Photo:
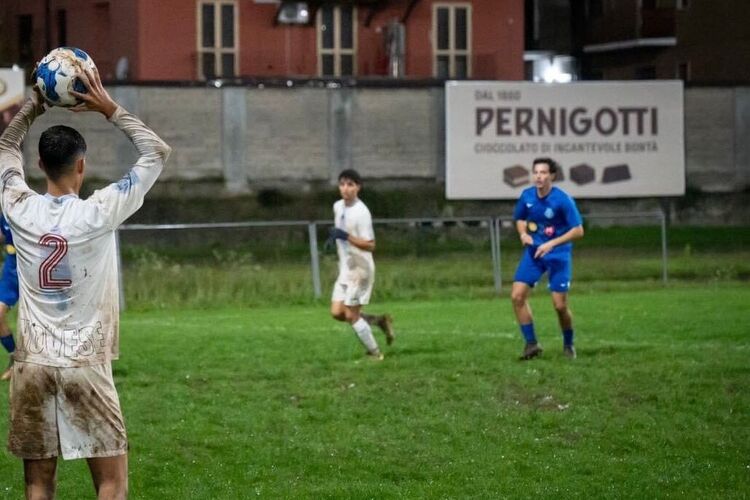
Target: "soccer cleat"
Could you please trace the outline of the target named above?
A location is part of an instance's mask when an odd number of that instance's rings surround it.
[[[522,354],[519,359],[522,360],[529,360],[536,357],[541,355],[543,351],[539,344],[535,343],[527,343]]]
[[[366,354],[370,360],[375,361],[383,361],[384,357],[383,353],[378,350],[374,351],[368,352]]]
[[[378,323],[379,328],[384,332],[386,339],[387,345],[391,345],[395,339],[395,334],[393,328],[393,321],[392,317],[388,314],[383,314]]]
[[[576,359],[577,356],[576,351],[573,345],[566,345],[564,346],[563,347],[563,352],[566,357],[570,359]]]
[[[14,362],[13,357],[11,357],[7,368],[0,376],[0,380],[2,381],[6,381],[11,379],[12,375],[12,370],[13,364]]]

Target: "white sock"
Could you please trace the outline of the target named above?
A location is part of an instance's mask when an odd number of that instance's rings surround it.
[[[352,326],[362,344],[366,347],[367,351],[371,353],[378,351],[378,346],[374,338],[370,325],[364,319],[360,317],[357,321],[352,324]]]

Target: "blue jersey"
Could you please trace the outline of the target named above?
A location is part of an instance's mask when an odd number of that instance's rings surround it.
[[[8,271],[16,272],[16,253],[10,228],[4,216],[0,214],[0,231],[4,239],[4,249],[5,253],[3,274]]]
[[[4,238],[4,248],[5,252],[0,280],[0,301],[9,307],[13,307],[17,302],[19,298],[19,292],[17,270],[17,259],[11,231],[9,226],[3,215],[0,215],[0,231]]]
[[[533,240],[533,246],[537,247],[546,242],[567,233],[572,228],[582,225],[582,219],[573,198],[562,190],[553,186],[547,196],[540,198],[537,193],[537,187],[531,187],[524,190],[519,198],[514,211],[514,220],[525,220],[527,224],[527,231]],[[570,252],[572,248],[572,241],[553,248],[553,252],[564,251]]]

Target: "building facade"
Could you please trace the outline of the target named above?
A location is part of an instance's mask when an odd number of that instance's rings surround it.
[[[746,56],[750,51],[750,3],[743,0],[619,0],[586,0],[584,43],[582,48],[583,76],[589,79],[681,79],[690,83],[710,84],[723,83],[735,84],[750,82],[750,67]]]
[[[287,77],[357,77],[509,79],[523,79],[523,50],[524,6],[522,0],[345,0],[334,1],[236,0],[3,0],[0,10],[0,64],[17,64],[29,68],[51,48],[64,45],[78,46],[91,53],[105,79],[138,82]]]
[[[681,79],[688,83],[703,84],[745,84],[750,82],[750,68],[746,55],[750,50],[750,2],[739,0],[525,0],[525,43],[527,64],[546,58],[551,61],[568,57],[575,60],[576,74],[574,79],[595,80],[671,79]],[[527,67],[527,79],[531,79]]]

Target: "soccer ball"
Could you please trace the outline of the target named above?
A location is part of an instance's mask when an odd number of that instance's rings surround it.
[[[70,94],[71,89],[83,94],[87,92],[83,82],[78,78],[84,71],[84,67],[92,70],[96,67],[91,57],[83,50],[72,47],[61,47],[52,50],[40,61],[36,69],[36,83],[42,95],[49,105],[56,106],[69,107],[74,106],[80,102],[77,98]]]

